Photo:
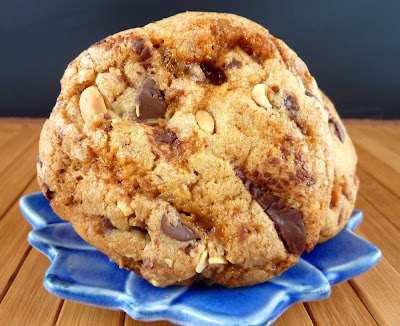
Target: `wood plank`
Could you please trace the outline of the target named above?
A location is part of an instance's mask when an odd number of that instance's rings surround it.
[[[314,325],[305,307],[302,303],[297,303],[291,307],[280,316],[273,325],[276,326],[290,326],[294,325],[299,326],[312,326]]]
[[[44,274],[49,264],[48,258],[36,250],[31,250],[21,268],[16,278],[9,289],[0,305],[0,325],[14,325],[41,326],[54,325],[62,303],[61,299],[48,293],[44,288],[42,283]]]
[[[22,154],[18,156],[8,168],[0,176],[0,196],[1,200],[0,211],[0,219],[4,214],[20,195],[23,190],[36,174],[36,164],[35,164],[38,151],[38,140],[36,139]]]
[[[320,301],[305,303],[308,312],[315,325],[333,326],[340,325],[376,325],[376,323],[356,293],[352,288],[348,282],[344,282],[333,287],[331,296],[328,299]]]
[[[125,313],[121,311],[114,311],[108,310],[86,305],[81,304],[70,301],[64,301],[61,311],[56,323],[56,326],[68,326],[85,325],[108,326],[123,326],[124,322],[124,317]]]
[[[43,126],[44,122],[45,122],[46,118],[37,118],[17,117],[3,117],[1,118],[0,119],[0,126],[6,125],[9,126]]]
[[[400,275],[396,269],[392,266],[384,256],[376,266],[366,273],[350,281],[350,283],[361,299],[366,307],[379,325],[399,325],[400,317]]]
[[[2,268],[0,275],[0,300],[2,299],[10,286],[13,280],[30,249],[30,247],[27,241],[27,235],[32,229],[32,228],[22,215],[20,211],[18,202],[15,202],[11,208],[0,222],[0,238],[2,242],[8,245],[2,245],[0,260],[0,265]],[[24,191],[23,195],[38,191],[39,187],[35,178]]]
[[[380,126],[379,129],[390,135],[395,139],[398,140],[400,137],[400,126],[393,127],[387,126]]]
[[[391,162],[386,161],[385,158],[378,158],[371,153],[372,149],[371,148],[369,152],[362,147],[355,144],[356,149],[358,157],[358,166],[363,169],[371,175],[372,175],[381,183],[395,194],[400,194],[400,174],[391,166]]]
[[[357,199],[356,206],[364,212],[364,219],[360,225],[355,230],[355,232],[372,243],[380,249],[382,253],[395,269],[400,270],[400,261],[399,257],[400,247],[400,242],[397,240],[400,239],[400,231],[395,227],[370,203],[360,194]]]
[[[3,144],[0,148],[0,157],[2,158],[0,161],[0,174],[4,172],[16,159],[30,147],[33,146],[34,142],[39,138],[40,128],[27,127],[18,131],[7,143]]]
[[[388,162],[393,169],[400,175],[400,154],[396,153],[373,137],[358,131],[356,128],[348,130],[354,144],[356,144],[357,148],[362,148],[366,151],[372,156],[379,160],[383,160],[384,162]],[[367,164],[370,162],[362,162],[363,164]],[[376,171],[378,174],[379,170]]]
[[[22,127],[15,126],[11,127],[5,126],[0,126],[0,147],[4,145],[3,144],[7,143],[9,139],[13,137],[14,135],[18,133],[21,128]]]
[[[399,217],[400,211],[400,199],[385,187],[380,184],[375,178],[367,173],[363,169],[358,169],[357,174],[360,179],[360,186],[359,193],[369,202],[387,219],[393,224],[400,230],[400,221]]]
[[[393,133],[394,128],[387,129],[379,127],[368,126],[364,126],[351,126],[351,133],[359,138],[371,138],[375,140],[379,143],[379,146],[383,146],[400,155],[400,148],[399,144],[400,140],[400,126],[398,134]]]
[[[133,320],[130,316],[126,314],[124,326],[171,326],[175,325],[171,323],[166,321],[148,322],[139,321]]]

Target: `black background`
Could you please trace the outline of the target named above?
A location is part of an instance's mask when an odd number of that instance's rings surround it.
[[[400,118],[399,96],[400,92],[400,0],[382,1],[342,0],[330,1],[312,0],[294,1],[285,0],[277,1],[216,1],[114,1],[76,0],[22,1],[0,0],[0,116],[48,116],[60,91],[59,81],[67,65],[82,51],[97,41],[109,35],[125,29],[142,26],[150,22],[187,10],[229,12],[238,14],[253,20],[267,28],[273,35],[284,40],[306,63],[319,85],[335,103],[342,117],[365,118]]]

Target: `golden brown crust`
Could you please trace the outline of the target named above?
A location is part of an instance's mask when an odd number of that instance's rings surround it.
[[[330,128],[333,139],[333,154],[334,178],[330,204],[326,219],[323,223],[320,235],[319,242],[325,242],[341,231],[347,222],[353,210],[359,185],[359,180],[356,174],[357,157],[354,147],[350,138],[346,131],[346,129],[337,112],[334,105],[326,95],[320,90],[321,95],[324,107],[329,113]]]

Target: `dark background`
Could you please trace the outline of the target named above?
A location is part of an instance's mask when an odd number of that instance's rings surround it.
[[[59,81],[68,63],[90,45],[107,36],[125,29],[142,26],[150,22],[187,10],[228,12],[241,15],[257,22],[267,28],[275,36],[284,40],[306,63],[319,85],[335,103],[342,117],[363,118],[400,118],[399,94],[400,90],[400,0],[380,1],[337,0],[333,1],[310,0],[298,1],[293,0],[269,1],[204,0],[200,2],[188,1],[114,1],[76,0],[22,1],[0,0],[0,116],[48,116],[57,98],[60,88]]]

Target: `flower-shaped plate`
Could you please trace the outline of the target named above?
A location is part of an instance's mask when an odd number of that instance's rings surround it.
[[[133,319],[146,321],[167,320],[175,324],[203,326],[208,325],[270,325],[289,307],[297,302],[320,300],[329,297],[333,285],[358,276],[374,266],[380,260],[381,252],[377,248],[352,232],[361,221],[364,213],[355,209],[346,226],[337,236],[322,244],[318,244],[312,252],[303,254],[298,264],[292,267],[282,274],[265,283],[254,286],[230,289],[219,286],[209,286],[198,284],[188,287],[179,287],[157,288],[133,273],[120,268],[106,256],[80,238],[74,230],[71,224],[60,219],[52,210],[47,199],[40,193],[34,193],[21,198],[20,207],[24,216],[35,229],[29,233],[28,240],[31,245],[48,256],[51,262],[44,276],[44,286],[51,293],[62,298],[109,309],[126,311]]]

